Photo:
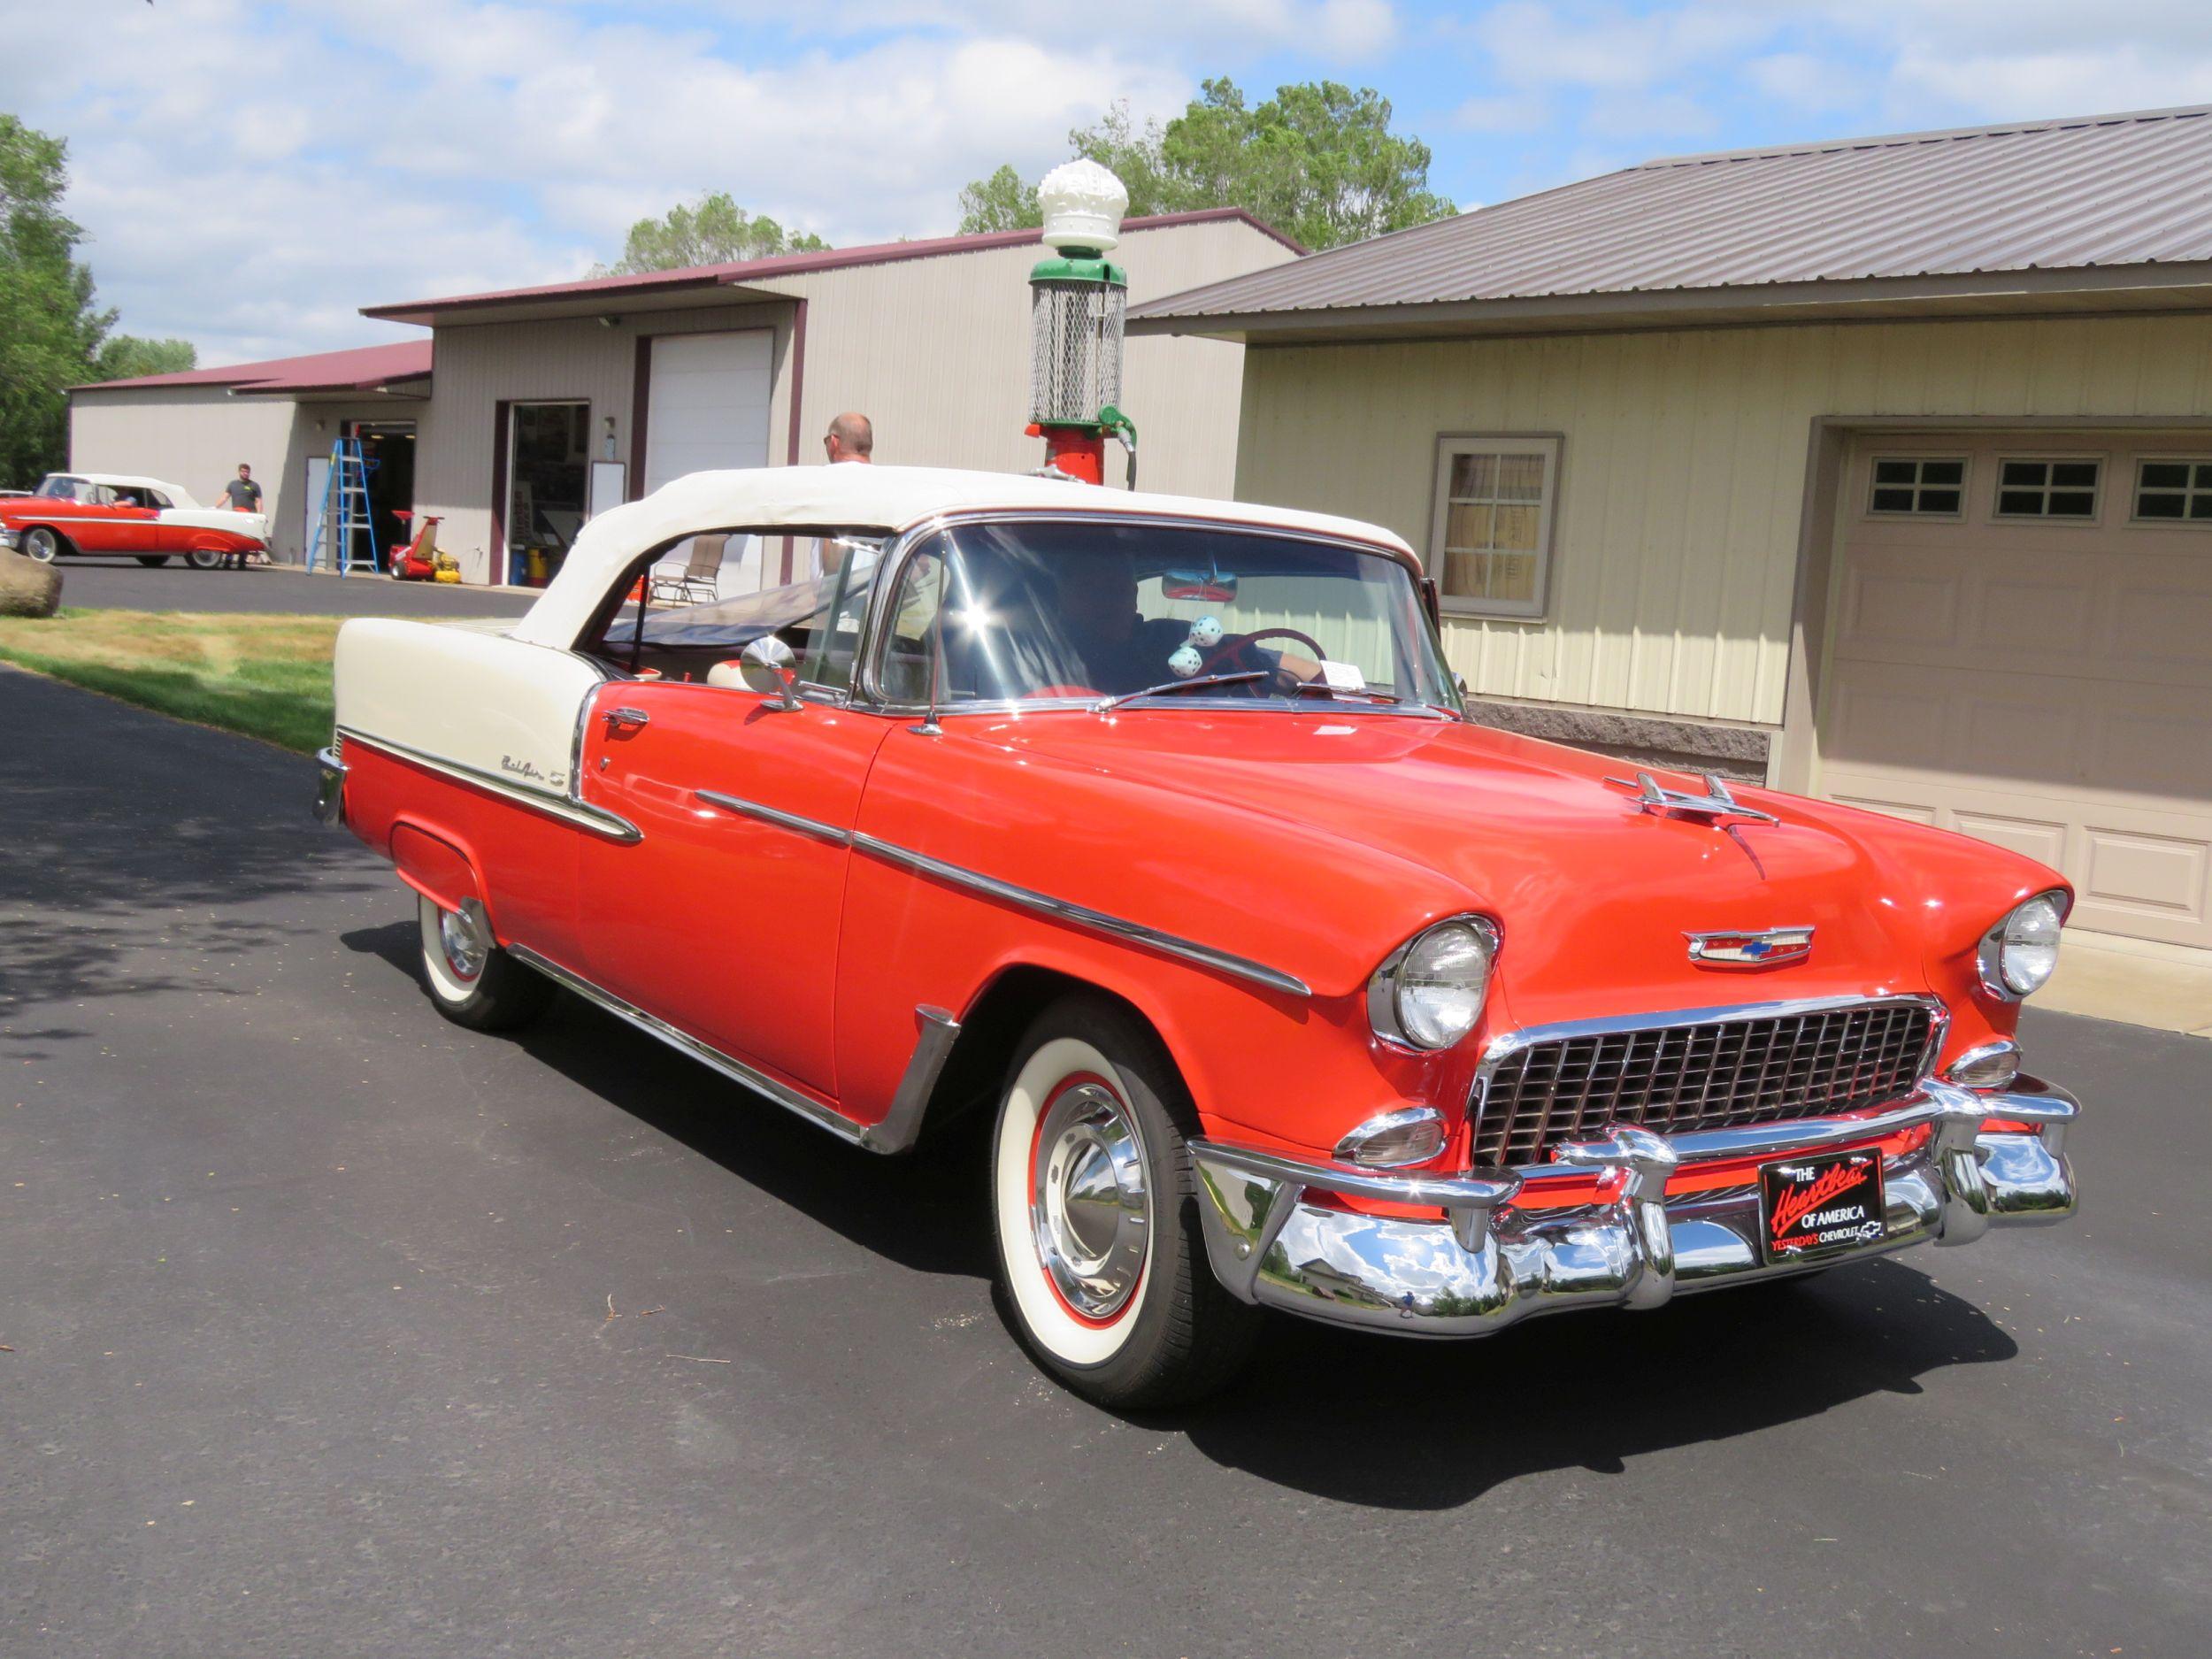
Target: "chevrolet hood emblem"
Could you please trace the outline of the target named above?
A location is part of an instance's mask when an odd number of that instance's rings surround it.
[[[1686,933],[1689,961],[1703,966],[1752,968],[1778,966],[1801,961],[1809,956],[1815,927],[1805,926],[1753,931]]]

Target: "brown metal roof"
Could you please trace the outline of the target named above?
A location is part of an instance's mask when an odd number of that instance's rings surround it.
[[[288,393],[374,388],[390,381],[426,379],[433,373],[433,342],[424,338],[369,347],[84,384],[69,388],[73,392],[192,386],[226,387],[242,393]]]
[[[1892,283],[1932,296],[1970,294],[1971,278],[1994,273],[2070,273],[2212,263],[2212,105],[1808,144],[1658,160],[1156,300],[1131,311],[1145,332],[1171,332],[1175,319],[1234,319],[1250,333],[1294,323],[1305,333],[1386,307],[1409,326],[1420,307],[1450,308],[1464,320],[1486,307],[1538,306],[1554,317],[1581,308],[1571,296],[1674,296],[1776,286],[1801,303],[1823,297],[1824,285]],[[2205,280],[2212,273],[2148,272],[2142,281]]]
[[[588,300],[618,302],[635,296],[739,287],[752,281],[860,265],[879,265],[976,252],[1041,242],[1042,231],[1029,228],[874,244],[634,274],[580,279],[572,281],[365,307],[361,313],[373,319],[430,325],[453,312]],[[1241,221],[1299,254],[1307,251],[1301,244],[1241,208],[1217,208],[1128,219],[1121,225],[1125,234],[1232,219]]]

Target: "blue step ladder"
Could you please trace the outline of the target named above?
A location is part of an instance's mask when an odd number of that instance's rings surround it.
[[[305,565],[310,572],[322,567],[324,559],[342,576],[358,573],[380,574],[383,569],[377,554],[373,518],[368,490],[368,468],[359,439],[342,437],[334,442],[325,488]]]

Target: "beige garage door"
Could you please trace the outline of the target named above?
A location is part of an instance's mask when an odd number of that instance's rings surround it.
[[[1823,728],[1821,789],[1832,798],[1972,834],[2024,852],[2062,870],[2079,892],[2074,926],[2179,945],[2212,949],[2212,433],[2165,437],[2106,432],[1861,440],[1851,457],[1842,505],[1840,580]]]

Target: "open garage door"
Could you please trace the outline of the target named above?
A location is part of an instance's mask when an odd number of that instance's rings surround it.
[[[767,328],[735,332],[664,335],[652,338],[649,352],[643,492],[649,493],[676,478],[703,470],[762,466],[767,465],[773,335]]]
[[[2111,432],[1862,438],[1849,459],[1839,538],[1840,580],[1821,744],[1821,791],[1832,798],[1966,833],[2017,849],[2062,870],[2079,892],[2074,926],[2140,939],[2212,949],[2212,433],[2165,437]]]

